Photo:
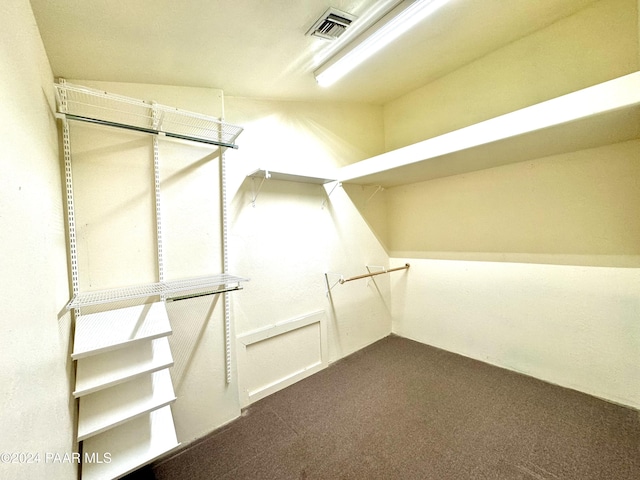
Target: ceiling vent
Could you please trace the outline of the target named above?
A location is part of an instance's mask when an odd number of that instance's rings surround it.
[[[356,18],[355,16],[345,12],[343,12],[334,8],[329,8],[314,24],[309,30],[307,34],[325,39],[334,40],[341,36],[349,26]]]

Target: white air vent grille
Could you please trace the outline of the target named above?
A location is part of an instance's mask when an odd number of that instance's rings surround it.
[[[355,19],[356,17],[352,15],[333,8],[329,8],[314,24],[307,33],[307,35],[316,36],[325,39],[334,40],[344,33],[344,32]]]

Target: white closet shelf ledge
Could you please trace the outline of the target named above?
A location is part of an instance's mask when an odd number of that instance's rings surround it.
[[[298,173],[278,171],[260,168],[254,171],[247,176],[251,178],[268,179],[287,181],[302,183],[320,184],[320,185],[336,181],[336,178],[330,178],[323,176],[308,175],[303,173]]]
[[[479,170],[636,139],[640,137],[640,71],[630,74],[432,138],[367,159],[341,168],[338,172],[339,181],[364,185],[378,185],[386,188]]]
[[[155,372],[173,366],[173,359],[167,337],[162,337],[157,339],[138,343],[118,350],[84,358],[77,360],[76,379],[76,389],[72,394],[77,398],[126,382],[142,375]]]
[[[213,289],[210,293],[217,293],[213,290],[233,290],[240,289],[241,283],[250,280],[246,278],[228,274],[217,274],[208,276],[196,277],[171,281],[160,282],[107,289],[103,290],[84,292],[75,295],[67,305],[67,309],[77,308],[85,306],[104,304],[139,298],[162,296],[171,297],[179,293],[194,291],[200,291],[208,289]]]
[[[145,304],[77,316],[74,337],[74,351],[71,358],[75,360],[85,357],[98,354],[124,347],[136,342],[150,340],[170,335],[172,331],[165,305],[161,302]]]
[[[109,431],[108,435],[97,435],[89,438],[83,442],[83,458],[92,458],[97,461],[83,463],[82,472],[82,480],[98,480],[119,478],[179,446],[170,407],[169,405],[129,421]]]
[[[169,371],[167,368],[159,371],[80,398],[77,441],[82,441],[90,437],[104,432],[139,416],[173,403],[176,399]]]

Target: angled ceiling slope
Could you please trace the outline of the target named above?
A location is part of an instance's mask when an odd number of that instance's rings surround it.
[[[328,7],[336,7],[357,17],[350,28],[357,29],[358,23],[370,22],[396,5],[398,0],[345,0],[338,2],[316,0],[253,2],[193,0],[178,2],[166,0],[114,1],[30,0],[55,76],[96,80],[222,88],[227,95],[297,100],[327,100],[365,102],[383,104],[504,45],[584,8],[595,0],[521,0],[506,2],[502,0],[452,0],[434,15],[329,89],[317,86],[312,72],[346,35],[336,41],[326,40],[305,34]]]

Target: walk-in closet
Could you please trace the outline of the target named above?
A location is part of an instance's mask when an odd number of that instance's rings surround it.
[[[2,310],[0,479],[70,480],[265,479],[637,479],[640,475],[640,2],[636,0],[450,0],[98,2],[9,0],[0,19],[0,83],[3,131],[0,185],[0,285],[5,293]]]

